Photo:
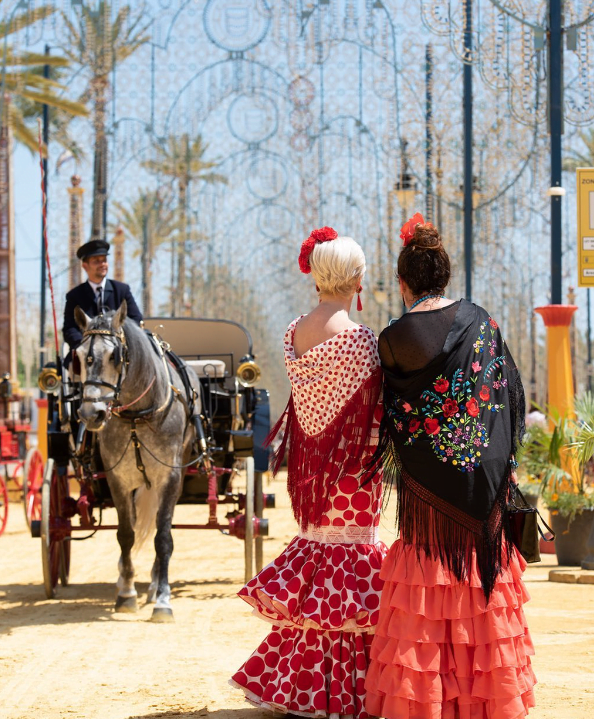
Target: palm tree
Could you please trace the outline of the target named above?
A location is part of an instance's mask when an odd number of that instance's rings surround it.
[[[110,88],[110,74],[116,66],[132,55],[135,51],[150,39],[146,33],[149,23],[143,24],[144,14],[140,11],[132,18],[130,5],[122,6],[113,20],[111,3],[107,0],[101,0],[88,4],[83,2],[73,23],[65,13],[61,13],[66,29],[66,34],[63,52],[72,63],[79,66],[89,80],[83,99],[93,102],[93,121],[95,138],[93,207],[92,212],[92,239],[105,239],[107,211],[107,170],[108,148],[106,132],[106,114],[108,93]]]
[[[163,191],[150,191],[141,189],[137,197],[126,204],[115,202],[114,207],[116,212],[117,224],[123,227],[127,235],[135,241],[136,247],[133,253],[135,257],[141,256],[142,268],[142,295],[143,313],[149,317],[152,313],[152,267],[157,248],[174,234],[177,228],[175,214],[169,207],[168,198]]]
[[[12,34],[45,18],[55,11],[53,7],[42,6],[0,23],[0,32],[2,69],[0,73],[0,106],[2,110],[0,121],[3,126],[10,126],[16,141],[25,145],[34,153],[38,147],[37,132],[30,128],[27,121],[39,116],[43,103],[54,109],[53,113],[65,125],[71,116],[81,116],[89,113],[83,103],[70,101],[61,94],[66,88],[56,80],[43,77],[43,66],[48,65],[54,70],[68,66],[69,62],[67,58],[27,52],[19,53],[8,44],[8,39]],[[9,98],[9,102],[4,101],[5,96]]]
[[[177,284],[174,257],[175,238],[172,238],[171,295],[171,311],[174,317],[180,307],[186,307],[186,264],[187,240],[189,236],[187,202],[189,188],[194,181],[208,184],[227,183],[226,176],[210,171],[220,163],[215,160],[207,161],[204,157],[208,148],[200,134],[191,141],[188,134],[184,133],[180,137],[170,136],[154,145],[155,158],[144,162],[143,166],[155,173],[170,178],[173,183],[177,183],[178,197],[179,229],[177,243]]]
[[[48,114],[50,138],[64,148],[77,161],[84,159],[85,155],[84,147],[71,135],[70,126],[75,116],[88,115],[88,110],[82,103],[78,103],[82,111],[75,114],[61,106],[50,106]],[[38,103],[21,96],[16,96],[13,100],[25,123],[35,121],[40,114],[40,107]],[[67,68],[53,65],[50,68],[50,78],[63,87],[67,74]],[[44,67],[35,67],[30,70],[32,74],[43,77]]]
[[[563,171],[574,171],[581,167],[594,167],[594,127],[586,130],[579,132],[579,136],[585,146],[585,150],[581,152],[574,150],[568,152],[569,157],[563,162]]]

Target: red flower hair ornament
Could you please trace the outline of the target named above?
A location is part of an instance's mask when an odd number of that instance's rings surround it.
[[[302,244],[299,259],[299,266],[302,273],[307,274],[311,273],[311,268],[309,262],[309,258],[316,244],[319,244],[336,239],[338,237],[338,233],[331,227],[323,227],[312,231],[310,235]]]
[[[400,237],[403,241],[403,246],[406,247],[410,242],[413,239],[417,225],[421,224],[422,225],[426,224],[424,219],[421,213],[417,213],[402,226],[401,230]]]

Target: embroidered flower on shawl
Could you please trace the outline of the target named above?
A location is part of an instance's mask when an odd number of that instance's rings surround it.
[[[485,401],[489,400],[490,396],[490,390],[488,386],[484,384],[483,385],[480,391],[479,396],[483,401]]]
[[[502,375],[501,369],[507,362],[504,354],[490,360],[484,367],[477,361],[471,362],[472,376],[466,377],[463,369],[457,369],[449,379],[440,375],[434,380],[432,389],[422,392],[419,405],[413,407],[408,401],[386,408],[388,415],[393,417],[398,431],[407,431],[406,445],[411,445],[424,437],[429,440],[436,455],[443,462],[450,461],[460,472],[473,472],[481,463],[481,449],[489,446],[489,438],[486,427],[480,420],[481,410],[492,413],[501,411],[506,405],[491,400],[492,391],[507,386],[507,380]],[[480,334],[474,345],[476,353],[483,353],[485,343],[490,347],[496,344],[495,337],[496,327],[486,320],[480,327]],[[481,382],[477,400],[476,391],[480,372]]]
[[[458,411],[459,411],[459,407],[456,401],[451,398],[447,399],[442,407],[444,417],[449,418],[455,416]]]
[[[467,411],[470,416],[474,417],[478,416],[479,412],[479,406],[477,400],[473,397],[468,400],[466,407]]]
[[[442,378],[438,378],[438,380],[433,384],[437,392],[443,393],[447,391],[449,387],[449,383],[447,379]]]
[[[408,427],[410,433],[414,433],[420,428],[421,424],[420,420],[416,419],[412,419],[409,423]]]
[[[439,433],[440,429],[440,424],[438,419],[434,418],[427,418],[424,422],[424,427],[427,434],[432,435]]]

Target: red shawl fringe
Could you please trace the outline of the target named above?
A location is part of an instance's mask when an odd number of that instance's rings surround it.
[[[293,395],[289,399],[285,410],[267,438],[267,445],[284,429],[281,444],[275,452],[272,466],[273,474],[277,474],[288,448],[288,489],[295,518],[303,530],[310,525],[319,526],[329,498],[330,490],[343,476],[377,472],[377,466],[362,468],[365,452],[369,445],[372,424],[381,389],[381,371],[378,367],[353,395],[332,422],[316,435],[308,435],[302,429],[295,411]]]

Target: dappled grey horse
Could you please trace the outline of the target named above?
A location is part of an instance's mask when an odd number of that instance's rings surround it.
[[[199,411],[199,380],[189,368],[188,374],[196,410],[192,413],[192,398],[188,400],[181,374],[168,361],[160,344],[132,321],[126,319],[127,310],[125,300],[118,310],[91,319],[77,306],[74,316],[83,334],[83,341],[76,351],[80,360],[83,389],[80,417],[89,431],[100,432],[100,451],[113,501],[118,514],[117,538],[121,548],[115,610],[119,612],[133,612],[138,609],[131,552],[134,545],[138,546],[156,530],[154,542],[156,554],[148,594],[148,602],[156,602],[152,615],[152,621],[172,621],[168,567],[173,548],[171,526],[174,508],[181,491],[184,472],[181,467],[189,462],[196,435],[191,416]]]

